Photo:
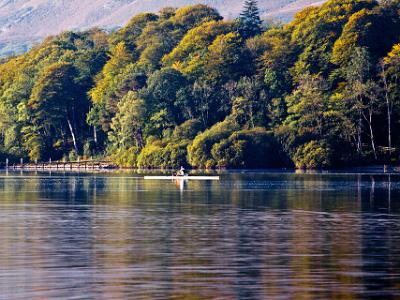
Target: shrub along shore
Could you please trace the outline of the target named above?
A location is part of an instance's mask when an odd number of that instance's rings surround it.
[[[290,24],[261,23],[256,1],[246,0],[242,14],[235,20],[224,20],[216,10],[203,4],[179,8],[165,8],[156,14],[144,13],[134,16],[126,26],[110,34],[97,28],[81,32],[66,32],[48,38],[25,54],[0,60],[0,161],[18,162],[21,157],[26,161],[75,160],[79,157],[108,158],[121,167],[170,168],[181,166],[197,168],[273,168],[277,167],[318,168],[335,168],[385,163],[397,163],[399,159],[400,133],[400,0],[385,1],[357,0],[330,0],[318,7],[310,7],[298,13]]]

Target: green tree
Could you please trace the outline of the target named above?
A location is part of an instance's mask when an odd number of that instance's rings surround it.
[[[301,80],[298,88],[289,96],[286,99],[288,110],[288,116],[284,123],[287,128],[295,131],[286,142],[287,146],[294,142],[294,145],[301,144],[305,141],[309,140],[322,138],[326,133],[324,129],[324,113],[328,105],[327,84],[321,77],[314,75],[305,75]]]
[[[194,79],[198,78],[204,71],[204,56],[210,46],[217,36],[231,32],[233,28],[232,24],[222,21],[209,21],[202,24],[188,31],[188,32],[182,39],[178,45],[168,54],[163,57],[163,65],[172,67],[187,76]]]
[[[380,104],[377,85],[371,77],[372,67],[368,51],[364,48],[356,48],[346,69],[346,73],[347,85],[345,93],[350,105],[351,110],[354,111],[355,117],[357,124],[357,151],[360,155],[362,151],[363,121],[367,122],[368,128],[368,133],[372,149],[375,159],[377,159],[373,121],[374,116],[379,112]]]
[[[313,169],[328,168],[332,167],[333,162],[332,153],[332,145],[329,145],[325,140],[317,141],[314,140],[300,146],[296,151],[293,157],[294,162],[296,167],[300,169]]]
[[[135,146],[140,149],[144,147],[144,141],[143,134],[146,110],[144,101],[138,97],[137,92],[129,91],[118,104],[118,112],[112,121],[111,128],[109,135],[110,142],[114,145],[113,150],[118,149],[122,149],[126,150]]]
[[[77,111],[80,104],[79,100],[76,96],[77,85],[74,80],[76,73],[76,69],[72,64],[66,63],[55,63],[43,71],[35,85],[27,105],[28,109],[33,125],[39,128],[40,133],[44,138],[55,141],[62,141],[66,132],[69,132],[73,142],[73,146],[76,152],[78,152],[76,120]]]
[[[237,96],[233,99],[231,116],[241,127],[254,128],[258,126],[265,126],[269,123],[268,118],[268,106],[265,92],[263,88],[262,82],[255,77],[242,77],[237,84]]]
[[[82,32],[66,32],[48,38],[25,54],[0,61],[0,155],[42,159],[75,156],[83,149],[85,155],[108,155],[121,166],[164,167],[189,164],[196,167],[254,167],[281,160],[281,149],[273,142],[277,139],[296,167],[314,168],[366,163],[379,158],[385,144],[390,150],[399,148],[400,138],[399,66],[400,0],[329,0],[316,7],[309,7],[296,14],[294,20],[286,24],[273,26],[262,32],[256,2],[248,0],[238,22],[223,21],[216,10],[205,5],[195,5],[179,8],[165,8],[157,14],[146,13],[137,15],[124,27],[110,34],[97,28]]]
[[[280,167],[284,165],[284,158],[280,147],[272,133],[268,132],[262,128],[252,128],[254,129],[235,132],[228,138],[224,139],[213,145],[211,152],[214,159],[219,167],[242,168],[267,168]]]
[[[238,30],[242,37],[245,39],[253,37],[261,33],[262,31],[262,23],[258,7],[256,0],[245,0],[244,2],[243,9],[238,20]]]
[[[125,68],[131,62],[132,58],[124,42],[120,42],[111,50],[110,58],[104,67],[96,82],[96,86],[90,90],[89,94],[93,104],[93,107],[88,117],[88,122],[93,126],[101,126],[105,133],[109,131],[111,121],[115,114],[119,98],[116,94],[118,82],[114,80],[118,75],[122,73]]]
[[[342,158],[348,157],[345,154],[351,139],[353,131],[352,126],[336,101],[332,100],[329,94],[329,85],[324,79],[317,75],[304,75],[301,79],[298,87],[286,99],[288,110],[288,115],[283,124],[277,127],[275,131],[278,137],[286,150],[291,156],[294,161],[299,161],[302,151],[297,151],[314,140],[317,144],[323,142],[329,144],[332,148],[336,147],[343,152],[342,156],[338,156],[337,163],[343,163]]]
[[[393,125],[392,118],[395,112],[397,117],[399,113],[398,109],[399,105],[400,89],[400,43],[393,46],[392,51],[381,61],[380,66],[380,75],[386,107],[387,122],[388,142],[388,146],[391,155],[392,152],[392,129]]]
[[[189,162],[191,166],[198,167],[205,167],[207,168],[214,167],[218,164],[211,152],[214,145],[229,137],[233,133],[239,129],[238,125],[230,119],[227,119],[224,121],[216,124],[202,133],[198,135],[188,147],[188,156]]]
[[[371,63],[373,64],[377,63],[379,58],[385,56],[390,50],[395,42],[397,41],[400,34],[400,27],[399,14],[393,16],[395,13],[390,10],[390,6],[377,6],[371,9],[363,9],[353,14],[347,22],[339,39],[337,39],[334,45],[332,58],[333,62],[340,64],[346,64],[350,58],[356,47],[367,49],[370,54]]]
[[[332,56],[332,49],[336,41],[340,36],[344,26],[352,15],[362,9],[370,9],[376,6],[377,2],[373,0],[330,0],[325,2],[319,7],[310,8],[300,12],[296,15],[294,21],[287,26],[292,28],[291,41],[297,48],[300,53],[294,67],[291,71],[295,79],[300,78],[304,73],[316,74],[320,72],[326,77],[335,67],[331,64]]]
[[[120,42],[124,42],[127,47],[131,53],[135,53],[136,47],[136,41],[142,33],[144,28],[151,22],[156,22],[159,18],[156,14],[148,13],[142,13],[133,17],[128,23],[128,24],[110,36],[110,42],[112,45],[116,45],[120,43]]]
[[[224,83],[230,80],[237,80],[242,76],[250,75],[250,56],[247,50],[244,46],[243,41],[239,34],[231,32],[225,35],[219,35],[208,48],[208,52],[205,56],[204,60],[205,68],[205,74],[203,75],[207,80]]]
[[[153,73],[149,78],[147,84],[147,88],[142,91],[142,95],[148,108],[148,112],[152,119],[150,131],[154,130],[161,134],[164,129],[171,128],[184,121],[184,114],[185,108],[181,106],[179,95],[181,89],[184,89],[187,84],[186,80],[180,72],[171,68],[165,68]]]
[[[178,9],[172,18],[173,22],[187,30],[191,29],[200,25],[203,23],[211,21],[217,21],[222,20],[221,16],[216,9],[215,9],[203,4],[198,4],[196,5],[186,6]]]

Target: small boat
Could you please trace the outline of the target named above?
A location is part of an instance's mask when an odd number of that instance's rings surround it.
[[[196,176],[187,175],[183,176],[144,176],[144,179],[147,180],[218,180],[220,179],[219,176]]]

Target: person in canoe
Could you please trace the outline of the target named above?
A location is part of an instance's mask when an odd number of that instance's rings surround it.
[[[184,167],[182,166],[181,166],[179,171],[178,171],[173,175],[178,176],[185,176],[187,175],[185,171],[186,171]]]

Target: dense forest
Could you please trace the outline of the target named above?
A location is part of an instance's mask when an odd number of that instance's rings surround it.
[[[246,0],[242,14],[235,20],[224,20],[216,10],[203,4],[179,8],[165,8],[157,14],[145,13],[134,16],[126,26],[115,32],[107,33],[98,28],[82,32],[66,32],[48,39],[25,54],[0,61],[0,160],[24,158],[34,161],[61,160],[75,160],[79,157],[107,157],[124,167],[175,167],[181,165],[195,167],[265,168],[270,167],[327,168],[397,161],[399,157],[400,133],[400,0],[387,1],[359,0],[330,0],[321,6],[308,8],[298,13],[292,22],[282,25],[261,23],[256,1]]]

